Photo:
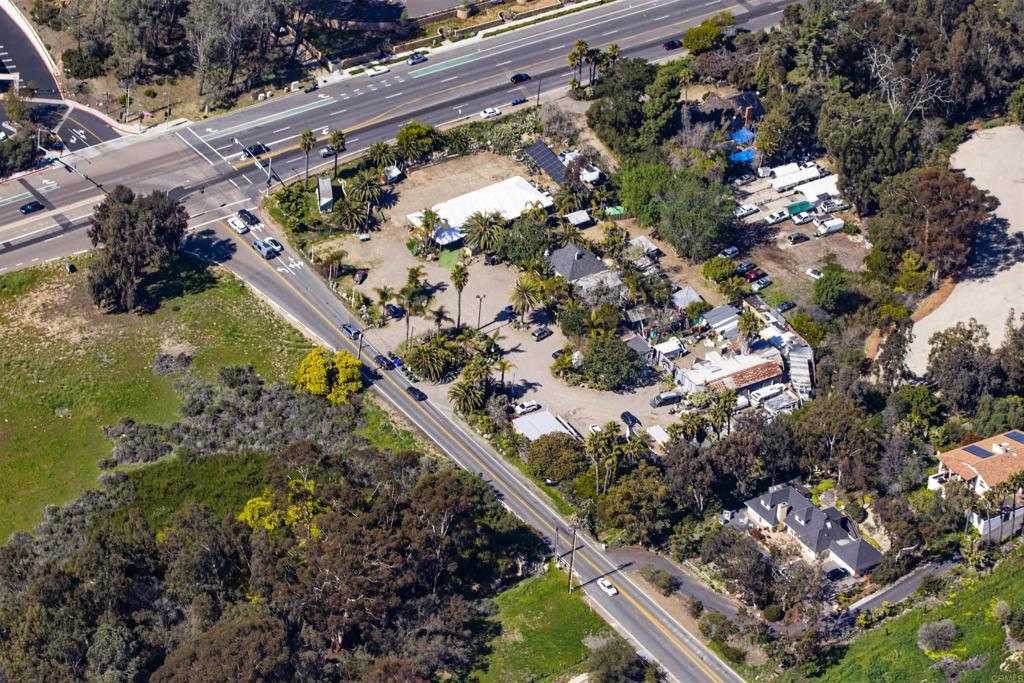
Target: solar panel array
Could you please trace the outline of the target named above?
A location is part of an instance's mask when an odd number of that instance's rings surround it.
[[[561,161],[543,141],[538,140],[529,146],[526,150],[527,153],[544,171],[553,180],[560,185],[564,183],[565,179],[565,172],[566,168]]]
[[[984,459],[993,455],[992,453],[974,444],[964,447],[964,450],[980,458]]]
[[[1017,430],[1007,432],[1006,436],[1011,439],[1024,445],[1024,433]]]

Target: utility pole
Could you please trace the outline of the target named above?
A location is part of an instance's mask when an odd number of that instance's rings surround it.
[[[361,360],[361,355],[363,347],[364,341],[364,335],[360,333],[359,337],[359,341],[357,353],[357,360]]]
[[[166,91],[165,95],[167,99],[166,102],[165,121],[168,120],[171,113],[171,100],[170,93]]]
[[[125,83],[126,87],[126,94],[125,117],[125,123],[127,124],[129,119],[130,113],[130,81],[126,79]]]
[[[560,533],[560,528],[556,523],[555,528],[554,555],[555,562],[557,568],[559,557],[558,549]]]
[[[570,558],[568,576],[568,592],[571,593],[573,589],[572,582],[572,576],[574,564],[574,560],[576,545],[576,537],[577,529],[574,524],[572,527],[573,536],[572,534],[572,541],[570,551]]]
[[[537,106],[540,106],[540,99],[541,91],[542,77],[538,77],[537,99]]]

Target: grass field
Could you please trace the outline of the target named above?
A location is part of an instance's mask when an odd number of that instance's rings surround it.
[[[97,461],[110,454],[110,446],[100,429],[127,416],[139,421],[166,422],[176,417],[178,402],[173,390],[173,377],[154,375],[149,366],[155,354],[185,352],[193,356],[197,375],[210,378],[223,365],[251,363],[264,378],[279,379],[290,373],[310,345],[233,278],[184,258],[167,269],[162,280],[154,285],[163,302],[155,312],[109,315],[98,312],[89,302],[84,267],[69,276],[61,267],[35,269],[0,277],[0,420],[0,541],[14,530],[27,530],[41,518],[44,505],[64,503],[95,483]]]
[[[805,672],[794,671],[785,681],[815,680],[825,683],[845,683],[851,681],[871,681],[879,683],[910,681],[944,681],[944,675],[932,667],[934,661],[924,654],[917,645],[917,633],[921,624],[948,618],[953,620],[962,631],[962,635],[950,652],[962,661],[979,654],[988,656],[981,669],[961,673],[958,682],[963,683],[979,683],[999,680],[1000,666],[1008,654],[1002,649],[1005,638],[1003,627],[993,616],[993,606],[999,600],[1005,600],[1015,611],[1024,608],[1024,555],[1018,552],[1001,564],[992,574],[970,579],[945,602],[933,607],[912,609],[897,619],[881,624],[856,640],[848,647],[832,651],[834,662],[821,676],[807,677]],[[1020,680],[1015,677],[1007,677],[1003,680]]]
[[[566,592],[566,576],[560,571],[550,568],[546,575],[533,577],[506,591],[496,598],[498,612],[494,619],[500,626],[500,634],[490,643],[491,651],[485,658],[486,665],[468,676],[471,683],[540,683],[554,680],[566,674],[582,672],[587,649],[582,641],[589,634],[612,634],[611,628],[583,602],[578,591],[571,595]]]

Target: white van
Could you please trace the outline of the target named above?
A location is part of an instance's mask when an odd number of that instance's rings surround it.
[[[821,236],[826,236],[838,232],[844,228],[845,222],[841,219],[830,216],[823,218],[818,218],[813,221],[816,228],[816,235]]]
[[[754,405],[758,405],[764,401],[777,395],[782,393],[786,386],[782,384],[772,384],[750,392],[750,397],[751,401]]]

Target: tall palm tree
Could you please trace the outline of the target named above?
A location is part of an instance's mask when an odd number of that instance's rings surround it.
[[[703,430],[704,424],[704,419],[698,412],[684,412],[679,415],[677,423],[673,425],[674,431],[677,430],[680,437],[688,441],[696,441]]]
[[[468,268],[460,261],[451,269],[450,278],[451,282],[457,293],[457,308],[456,327],[461,329],[461,317],[462,297],[463,291],[468,284],[469,274]]]
[[[584,40],[577,40],[572,51],[568,54],[568,61],[570,66],[576,74],[576,81],[582,80],[582,69],[587,52],[589,49],[589,44]]]
[[[605,57],[603,65],[606,70],[611,68],[618,62],[621,57],[622,52],[620,46],[616,43],[611,43],[605,51]]]
[[[542,294],[542,289],[536,279],[527,275],[518,278],[510,295],[510,300],[513,310],[521,316],[521,323],[525,323],[525,315],[530,311],[537,307],[540,302]]]
[[[741,337],[741,346],[744,353],[748,353],[753,339],[755,339],[763,327],[761,321],[753,311],[749,310],[745,310],[740,316],[738,320],[737,327]]]
[[[407,268],[407,287],[419,294],[423,287],[423,282],[425,275],[425,270],[423,266],[419,265]]]
[[[584,195],[576,185],[568,183],[559,188],[555,195],[554,199],[555,207],[559,214],[564,215],[579,210],[584,204]]]
[[[338,226],[347,231],[354,231],[361,224],[362,218],[362,212],[348,196],[342,196],[337,199],[332,208],[333,213],[337,222]]]
[[[470,245],[485,252],[491,252],[496,248],[500,234],[504,227],[504,220],[498,212],[477,212],[469,215],[463,224],[462,228]]]
[[[383,195],[384,191],[383,185],[378,175],[371,170],[362,170],[352,180],[350,189],[354,201],[365,205],[366,209],[364,226],[368,227],[373,206],[379,202]]]
[[[442,220],[439,214],[431,208],[424,208],[421,213],[419,229],[416,232],[423,247],[429,246],[433,241],[435,232],[438,226],[442,224]]]
[[[406,345],[408,345],[411,334],[411,319],[412,315],[420,315],[427,308],[418,288],[407,287],[402,287],[397,296],[399,303],[405,311],[406,335]]]
[[[484,358],[480,356],[473,356],[464,366],[462,372],[462,378],[466,381],[482,387],[486,386],[490,377],[491,367],[488,361]]]
[[[395,289],[386,285],[377,288],[374,290],[377,296],[378,304],[382,311],[386,308],[387,304],[395,298],[396,294]]]
[[[316,138],[312,130],[307,129],[301,132],[298,139],[299,148],[304,152],[305,158],[305,181],[308,185],[309,154],[316,144]]]
[[[597,73],[601,66],[604,60],[604,56],[599,48],[591,48],[586,51],[584,58],[585,63],[589,66],[588,82],[591,86],[595,83]]]
[[[329,137],[329,143],[333,151],[334,162],[333,175],[337,177],[337,171],[338,157],[340,153],[345,150],[346,144],[346,138],[343,130],[337,129],[339,130],[331,130]]]
[[[602,184],[597,186],[591,191],[590,198],[590,203],[592,207],[602,210],[606,208],[608,202],[611,198],[611,193],[607,186]]]
[[[501,358],[494,364],[494,369],[500,372],[500,383],[503,388],[505,385],[505,376],[507,372],[513,369],[516,366],[505,358]]]
[[[547,220],[549,216],[548,209],[539,201],[533,201],[523,211],[522,216],[528,219],[543,222]]]
[[[430,311],[430,317],[434,323],[438,332],[439,332],[443,324],[452,320],[445,306],[440,304],[439,306]]]
[[[374,166],[381,169],[395,164],[398,159],[398,155],[397,148],[385,142],[377,142],[370,145],[367,149],[366,157],[371,163]]]
[[[475,384],[465,381],[457,381],[451,386],[448,392],[448,397],[456,411],[462,414],[467,415],[483,407],[485,400],[485,395],[483,390]]]
[[[555,235],[558,246],[563,247],[570,244],[581,245],[585,241],[581,232],[577,227],[565,220],[557,229]]]

